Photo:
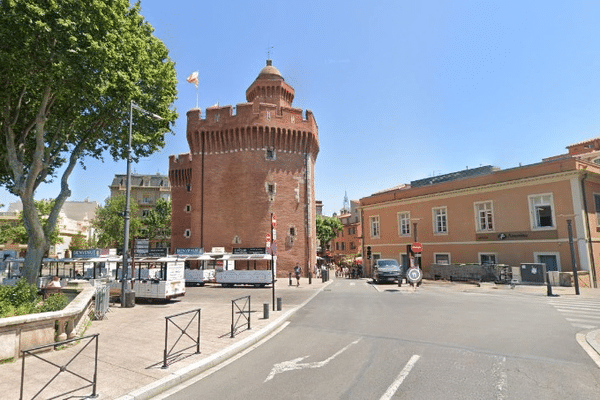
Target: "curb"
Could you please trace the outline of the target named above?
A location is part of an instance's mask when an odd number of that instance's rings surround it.
[[[331,279],[327,284],[323,286],[301,304],[287,311],[274,321],[260,330],[248,337],[196,363],[176,371],[152,383],[135,390],[123,396],[117,398],[116,400],[148,400],[218,365],[260,341],[281,326],[290,316],[303,307],[325,288],[333,282]]]
[[[597,341],[596,338],[600,337],[600,328],[599,330],[595,330],[587,333],[586,336],[586,340],[589,345],[600,355],[600,345]]]

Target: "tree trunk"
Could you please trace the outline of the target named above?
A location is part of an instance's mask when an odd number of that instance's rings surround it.
[[[39,275],[40,267],[44,254],[48,251],[49,245],[36,209],[33,199],[33,195],[28,196],[24,195],[20,197],[23,205],[23,220],[28,236],[28,244],[27,253],[24,262],[23,274],[29,283],[35,284]]]

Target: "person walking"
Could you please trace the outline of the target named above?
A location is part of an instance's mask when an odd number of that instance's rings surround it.
[[[295,267],[294,266],[294,271],[297,282],[297,288],[299,285],[301,271],[301,269],[297,263]]]

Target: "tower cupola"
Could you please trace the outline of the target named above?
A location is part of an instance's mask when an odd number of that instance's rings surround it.
[[[248,102],[253,102],[257,101],[261,103],[273,104],[279,107],[291,107],[293,100],[295,91],[291,86],[287,84],[278,69],[272,65],[272,60],[268,59],[266,62],[266,66],[262,68],[257,77],[250,87],[246,90],[246,98]]]

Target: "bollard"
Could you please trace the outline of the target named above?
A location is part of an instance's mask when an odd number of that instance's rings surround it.
[[[264,303],[263,306],[263,318],[265,319],[269,319],[269,305],[268,303]]]
[[[312,274],[313,273],[309,272],[308,277],[309,284],[313,283],[312,282]]]
[[[289,286],[292,286],[292,274],[290,271],[289,276]]]
[[[547,296],[554,297],[553,293],[552,292],[552,288],[551,286],[549,272],[546,272],[547,291]]]
[[[283,298],[279,297],[277,299],[277,311],[281,311],[282,309],[282,299]]]

